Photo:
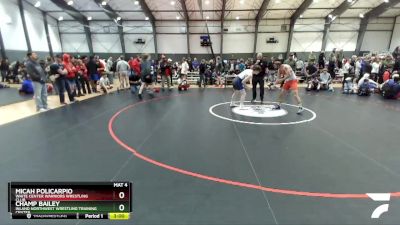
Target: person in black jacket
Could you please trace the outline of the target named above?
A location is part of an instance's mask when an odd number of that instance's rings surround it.
[[[205,75],[207,67],[206,63],[204,59],[202,59],[200,64],[199,67],[199,74],[200,78],[199,82],[199,86],[200,88],[203,83],[205,89],[206,86]]]
[[[47,98],[47,88],[46,83],[47,77],[45,72],[41,65],[37,62],[38,58],[37,54],[35,53],[30,52],[27,54],[26,69],[28,74],[33,82],[36,106],[37,111],[42,112],[46,111],[48,109]]]
[[[95,60],[94,56],[90,56],[86,66],[88,71],[88,75],[90,80],[91,88],[92,86],[92,91],[95,93],[97,93],[97,89],[96,89],[98,78],[99,80],[98,67],[99,67]]]
[[[321,69],[325,68],[325,53],[323,50],[319,55],[318,63],[319,67],[319,69]]]
[[[9,63],[7,58],[1,60],[0,69],[2,78],[2,82],[8,81],[7,77],[9,72]]]

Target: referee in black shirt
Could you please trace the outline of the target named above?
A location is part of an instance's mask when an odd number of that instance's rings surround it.
[[[252,85],[253,97],[251,102],[254,103],[256,99],[257,93],[257,84],[259,84],[260,88],[260,96],[261,104],[263,104],[264,96],[264,78],[266,74],[266,70],[268,65],[267,61],[264,61],[263,58],[262,53],[258,53],[257,56],[256,60],[254,63],[254,65],[259,65],[261,68],[261,70],[259,74],[255,75],[253,75],[252,81]]]

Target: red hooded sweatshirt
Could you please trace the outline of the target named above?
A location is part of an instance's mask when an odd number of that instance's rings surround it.
[[[136,75],[140,75],[141,71],[141,67],[140,62],[138,58],[135,58],[132,63],[132,66],[131,67],[134,71]]]
[[[66,76],[67,79],[74,79],[76,75],[77,70],[76,69],[74,65],[72,63],[70,59],[70,55],[68,54],[64,54],[63,57],[63,61],[64,67],[67,71],[68,72]]]
[[[82,65],[77,65],[76,68],[77,71],[80,71],[81,75],[84,79],[88,79],[88,75],[87,72],[88,72],[86,67],[84,63],[80,64]]]

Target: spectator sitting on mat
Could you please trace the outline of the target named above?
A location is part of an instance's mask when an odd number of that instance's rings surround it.
[[[108,90],[113,88],[113,86],[111,85],[107,75],[107,72],[102,72],[102,75],[99,81],[99,84],[101,91],[102,89],[105,94],[108,94],[109,92]]]
[[[390,79],[391,74],[390,73],[390,68],[386,68],[385,72],[383,74],[383,82],[385,82]],[[393,71],[393,74],[396,74],[394,73],[398,71]]]
[[[6,84],[1,84],[0,82],[0,89],[6,88],[10,88],[10,86]]]
[[[317,75],[316,74],[312,74],[314,75],[311,75],[311,79],[309,80],[306,90],[309,91],[314,90],[319,91],[320,89],[320,82]]]
[[[34,94],[34,90],[32,81],[28,77],[23,80],[21,88],[19,89],[19,93],[21,94],[25,94],[29,95]]]
[[[392,79],[387,80],[382,86],[381,89],[382,96],[387,99],[399,99],[400,97],[400,78],[399,74],[394,74]]]
[[[344,81],[343,94],[351,94],[355,93],[354,90],[354,85],[356,84],[353,84],[352,79],[351,77],[347,77]]]
[[[371,93],[373,93],[377,86],[373,83],[375,82],[373,81],[368,78],[363,78],[365,79],[360,80],[358,87],[358,95],[361,96],[370,96]]]
[[[320,74],[320,84],[322,89],[328,90],[334,92],[334,90],[332,86],[331,85],[332,80],[331,76],[328,72],[328,69],[325,67]]]
[[[316,76],[318,74],[318,70],[316,66],[315,67],[314,63],[310,62],[308,62],[308,64],[306,68],[305,67],[305,72],[306,80],[310,79],[312,76]]]
[[[378,84],[372,80],[370,79],[370,75],[369,73],[365,73],[361,79],[360,79],[358,83],[358,87],[361,87],[364,82],[364,80],[368,80],[370,88],[370,89],[374,90],[374,89],[378,88]]]

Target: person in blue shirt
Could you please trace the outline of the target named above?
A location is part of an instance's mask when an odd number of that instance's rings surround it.
[[[34,94],[34,90],[32,81],[28,78],[26,78],[22,83],[22,85],[20,89],[19,88],[19,93],[22,94],[26,94],[31,95],[29,94]]]

